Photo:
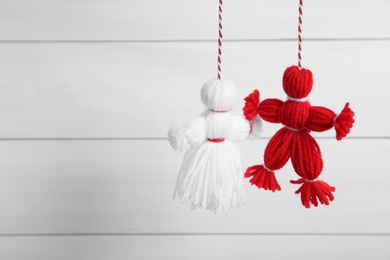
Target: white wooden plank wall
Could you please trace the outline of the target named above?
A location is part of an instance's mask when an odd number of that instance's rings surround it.
[[[333,131],[317,134],[325,160],[324,179],[337,188],[332,206],[306,209],[301,206],[299,197],[293,193],[297,187],[288,183],[296,177],[290,165],[276,174],[284,190],[274,194],[246,185],[247,205],[233,210],[226,216],[217,216],[200,209],[193,211],[170,198],[183,155],[173,151],[165,139],[167,128],[174,120],[184,122],[203,112],[198,93],[203,82],[216,76],[217,0],[180,1],[176,0],[157,1],[93,0],[66,1],[56,0],[0,0],[0,192],[0,259],[287,259],[390,259],[390,209],[388,185],[390,181],[388,158],[390,154],[390,90],[390,0],[357,1],[345,0],[305,1],[303,23],[303,65],[313,71],[316,80],[310,102],[340,111],[348,100],[356,113],[356,123],[349,138],[341,142],[335,141]],[[244,97],[255,88],[259,88],[263,98],[273,97],[284,98],[280,79],[285,68],[296,63],[297,1],[233,1],[225,0],[224,5],[224,23],[223,76],[231,78],[239,87],[238,100],[234,110],[240,115]],[[264,124],[263,138],[259,141],[238,143],[245,166],[261,163],[263,151],[268,140],[279,126]]]

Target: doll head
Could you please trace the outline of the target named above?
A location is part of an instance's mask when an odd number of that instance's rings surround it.
[[[312,72],[309,70],[304,68],[300,69],[296,66],[291,66],[286,69],[283,76],[283,89],[287,95],[293,98],[298,98],[298,99],[307,97],[312,90],[313,80]]]
[[[213,79],[204,83],[201,90],[201,99],[207,108],[217,111],[229,110],[232,109],[236,96],[236,88],[233,82],[228,79],[218,80],[220,79]]]

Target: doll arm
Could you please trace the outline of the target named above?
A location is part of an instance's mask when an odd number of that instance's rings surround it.
[[[258,114],[258,106],[260,102],[260,94],[258,90],[256,88],[254,91],[245,98],[244,97],[245,102],[245,106],[243,108],[244,115],[247,120],[250,121]]]
[[[230,140],[236,141],[240,141],[244,140],[248,138],[248,136],[254,139],[259,137],[260,133],[262,130],[262,125],[261,120],[257,114],[250,122],[244,118],[237,116],[232,116],[231,121],[230,127],[230,131],[227,137]]]
[[[307,128],[313,131],[320,132],[322,132],[331,129],[333,126],[333,121],[336,117],[336,113],[329,109],[324,107],[318,106],[311,106],[309,110],[309,114],[307,124]]]
[[[334,125],[336,132],[336,139],[340,140],[346,136],[350,131],[353,125],[354,121],[354,113],[349,107],[349,103],[346,103],[344,108],[339,115],[327,108],[319,106],[314,106],[310,107],[308,120],[307,123],[307,128],[313,131],[322,132],[331,129]]]
[[[256,115],[250,122],[250,128],[249,139],[253,139],[252,140],[260,138],[260,135],[262,131],[262,121],[259,115]]]
[[[273,98],[274,99],[267,99],[261,102],[258,108],[258,112],[261,118],[265,120],[266,121],[273,123],[280,123],[279,116],[279,112],[280,108],[283,103],[281,100]]]
[[[261,102],[260,101],[260,93],[256,88],[252,93],[245,98],[245,105],[243,109],[245,118],[250,121],[254,119],[257,114],[259,114],[261,118],[269,122],[274,123],[280,123],[278,113],[279,115],[279,108],[284,102],[278,99],[267,99]]]
[[[199,117],[181,126],[176,123],[168,129],[168,140],[170,144],[175,151],[182,151],[187,150],[193,146],[202,142],[206,141],[206,124],[205,117]]]

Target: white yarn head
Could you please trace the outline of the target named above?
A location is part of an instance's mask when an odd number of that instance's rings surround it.
[[[213,79],[204,83],[201,92],[201,99],[207,108],[217,111],[228,110],[232,109],[234,103],[236,98],[236,88],[234,83],[228,79],[218,80],[220,79]]]

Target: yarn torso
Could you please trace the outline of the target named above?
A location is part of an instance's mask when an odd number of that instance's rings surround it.
[[[281,123],[287,127],[295,129],[303,129],[306,125],[308,118],[310,105],[308,101],[304,102],[297,102],[288,100],[281,104],[279,114],[278,116]],[[259,113],[261,117],[261,110],[259,110]]]

